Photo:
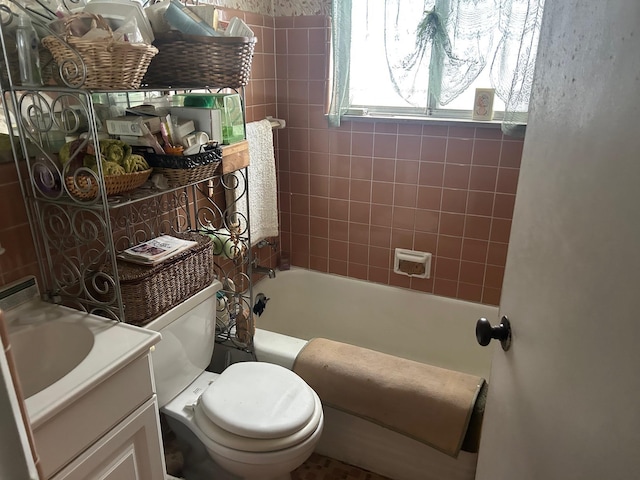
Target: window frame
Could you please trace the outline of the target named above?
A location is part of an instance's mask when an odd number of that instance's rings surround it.
[[[343,116],[347,119],[351,120],[363,117],[385,119],[397,119],[445,122],[483,124],[487,125],[500,124],[504,121],[506,110],[494,110],[492,120],[473,120],[473,109],[453,109],[433,106],[438,103],[429,90],[428,93],[427,107],[386,106],[376,105],[366,105],[355,103],[351,103],[351,75],[349,75],[349,106]],[[484,68],[490,68],[491,63],[487,63]],[[467,89],[475,89],[472,83]],[[526,128],[526,122],[520,125]],[[431,68],[431,62],[428,67]],[[476,88],[485,88],[479,86]]]

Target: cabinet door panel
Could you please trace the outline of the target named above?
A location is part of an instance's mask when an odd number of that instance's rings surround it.
[[[119,424],[106,435],[53,478],[55,480],[165,480],[165,465],[162,445],[160,437],[156,398],[152,398]]]

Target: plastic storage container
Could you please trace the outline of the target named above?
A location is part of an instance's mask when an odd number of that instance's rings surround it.
[[[240,95],[235,93],[231,94],[219,93],[190,93],[174,95],[173,100],[173,106],[191,107],[220,110],[221,114],[222,132],[223,144],[232,144],[242,141],[245,137],[245,130],[244,119]]]

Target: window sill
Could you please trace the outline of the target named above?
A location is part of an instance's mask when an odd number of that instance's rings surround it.
[[[435,125],[469,127],[492,128],[500,129],[502,124],[500,120],[484,121],[475,121],[470,119],[450,118],[419,116],[388,115],[380,114],[354,115],[347,114],[341,117],[344,121],[359,122],[368,122],[409,123]]]
[[[518,138],[524,138],[526,131],[526,124],[511,125],[508,132],[502,130],[502,120],[484,121],[476,121],[469,119],[403,115],[397,115],[374,113],[376,114],[358,115],[352,115],[346,114],[342,116],[343,121],[374,123],[400,123],[420,125],[429,125],[465,127],[472,128],[495,129],[501,130],[504,136]]]

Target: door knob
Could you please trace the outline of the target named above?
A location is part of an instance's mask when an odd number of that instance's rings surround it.
[[[509,350],[511,343],[511,330],[510,323],[507,317],[503,316],[499,325],[495,326],[491,326],[490,322],[485,318],[480,318],[476,324],[476,339],[481,346],[485,346],[489,344],[492,339],[500,340],[502,348],[505,352]]]

